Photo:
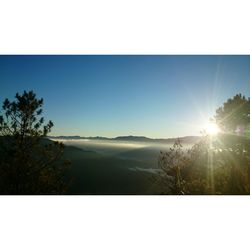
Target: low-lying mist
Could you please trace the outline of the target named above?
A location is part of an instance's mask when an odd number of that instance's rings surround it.
[[[169,143],[150,142],[132,141],[106,140],[102,140],[80,139],[67,139],[63,140],[59,140],[67,146],[72,146],[80,148],[86,151],[93,151],[103,155],[112,156],[119,157],[117,158],[136,160],[145,163],[145,168],[157,168],[158,162],[158,158],[160,151],[166,151],[173,145]],[[183,146],[187,148],[192,146],[191,144],[186,144]]]

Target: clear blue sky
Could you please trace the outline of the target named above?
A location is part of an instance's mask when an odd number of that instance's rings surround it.
[[[39,97],[43,97],[45,102],[44,109],[44,115],[47,120],[51,119],[55,124],[52,134],[57,135],[106,136],[110,137],[122,135],[143,135],[156,138],[161,138],[191,135],[198,135],[201,129],[209,118],[214,115],[215,110],[227,99],[239,92],[250,97],[250,56],[245,56],[0,56],[0,99],[1,103],[6,97],[13,99],[15,93],[25,90],[34,90]]]

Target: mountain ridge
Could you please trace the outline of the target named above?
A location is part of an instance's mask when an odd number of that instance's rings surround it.
[[[130,135],[128,136],[118,136],[113,138],[97,136],[96,137],[92,137],[74,136],[51,136],[47,137],[50,139],[73,140],[103,140],[122,141],[132,141],[151,142],[173,142],[177,140],[178,138],[182,143],[184,142],[185,143],[196,142],[197,141],[202,137],[198,136],[186,136],[182,137],[164,138],[151,138],[143,136],[134,136]]]

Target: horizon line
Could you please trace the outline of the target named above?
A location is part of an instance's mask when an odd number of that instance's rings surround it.
[[[175,139],[179,138],[194,137],[201,137],[198,135],[189,135],[173,137],[161,138],[163,137],[159,138],[153,137],[149,137],[141,135],[122,135],[111,137],[96,135],[98,136],[88,136],[72,135],[49,135],[46,137],[72,137],[89,138],[99,138],[97,137],[101,138],[114,139],[121,137],[142,137],[144,138],[157,140],[161,139],[165,140],[163,139]]]

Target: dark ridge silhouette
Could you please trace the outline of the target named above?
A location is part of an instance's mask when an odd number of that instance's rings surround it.
[[[114,138],[102,137],[98,136],[94,137],[90,137],[72,136],[49,136],[48,138],[52,139],[69,140],[79,140],[83,139],[96,140],[102,140],[121,141],[135,141],[139,142],[166,143],[174,143],[177,138],[173,138],[161,139],[163,138],[155,139],[142,136],[119,136]],[[195,143],[200,140],[201,136],[184,136],[186,137],[181,137],[179,138],[182,143]]]

